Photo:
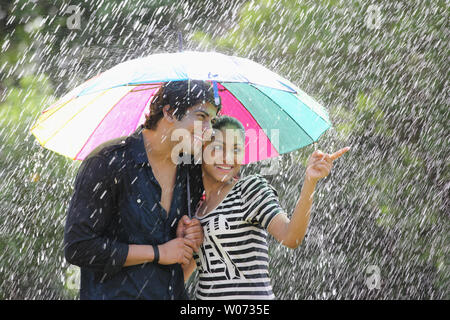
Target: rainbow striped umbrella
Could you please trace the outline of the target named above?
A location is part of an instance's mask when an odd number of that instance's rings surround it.
[[[246,129],[246,149],[245,164],[277,156],[303,147],[316,142],[319,138],[331,125],[327,112],[320,104],[290,82],[259,64],[248,59],[226,55],[215,52],[179,52],[177,53],[157,54],[124,62],[92,78],[71,91],[42,113],[31,130],[33,134],[42,146],[76,160],[83,160],[92,150],[105,141],[131,134],[144,121],[153,97],[163,83],[170,81],[193,80],[211,81],[215,84],[216,92],[221,98],[222,108],[221,113],[235,117],[241,121]]]

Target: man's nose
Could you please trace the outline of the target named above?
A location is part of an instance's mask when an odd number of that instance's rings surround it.
[[[205,120],[207,121],[203,121],[203,131],[210,130],[212,129],[212,125],[210,120]]]
[[[205,121],[202,128],[202,132],[203,140],[206,141],[210,141],[213,131],[212,126],[210,121]]]

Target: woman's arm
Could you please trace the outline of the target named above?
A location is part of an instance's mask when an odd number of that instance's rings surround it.
[[[314,191],[317,182],[306,177],[303,185],[302,190],[291,220],[290,221],[286,214],[278,214],[270,223],[268,227],[268,232],[275,237],[276,240],[288,247],[294,249],[300,245],[305,235],[308,226]]]
[[[320,151],[315,151],[311,156],[308,161],[304,182],[298,202],[292,215],[292,220],[289,220],[286,214],[279,214],[271,221],[268,227],[268,232],[284,245],[290,248],[297,248],[303,240],[308,226],[313,199],[314,191],[318,180],[325,177],[330,173],[332,166],[332,162],[341,156],[351,148],[347,147],[332,154],[325,154]]]
[[[186,283],[194,271],[196,267],[196,263],[194,258],[192,257],[189,262],[188,264],[182,264],[182,267],[184,276],[184,280]]]

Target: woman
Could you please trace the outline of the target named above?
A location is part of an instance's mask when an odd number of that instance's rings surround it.
[[[199,279],[196,290],[196,299],[274,299],[268,271],[268,257],[267,232],[284,245],[290,248],[296,248],[303,240],[308,224],[312,202],[312,197],[317,181],[329,174],[333,161],[349,150],[349,146],[331,155],[316,151],[309,157],[304,183],[297,204],[290,220],[279,203],[276,190],[260,175],[251,175],[237,180],[244,154],[245,130],[240,121],[223,115],[213,125],[214,133],[210,142],[205,145],[202,166],[205,194],[196,211],[196,218],[200,220],[204,230],[204,241],[200,249],[188,265],[183,268],[186,281],[197,266],[199,274]]]

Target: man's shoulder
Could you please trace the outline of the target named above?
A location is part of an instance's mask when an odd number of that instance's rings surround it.
[[[96,158],[100,158],[108,164],[116,159],[125,160],[129,151],[131,142],[128,135],[123,137],[121,137],[109,140],[101,144],[94,149],[89,154],[84,160],[86,162],[91,159]]]

